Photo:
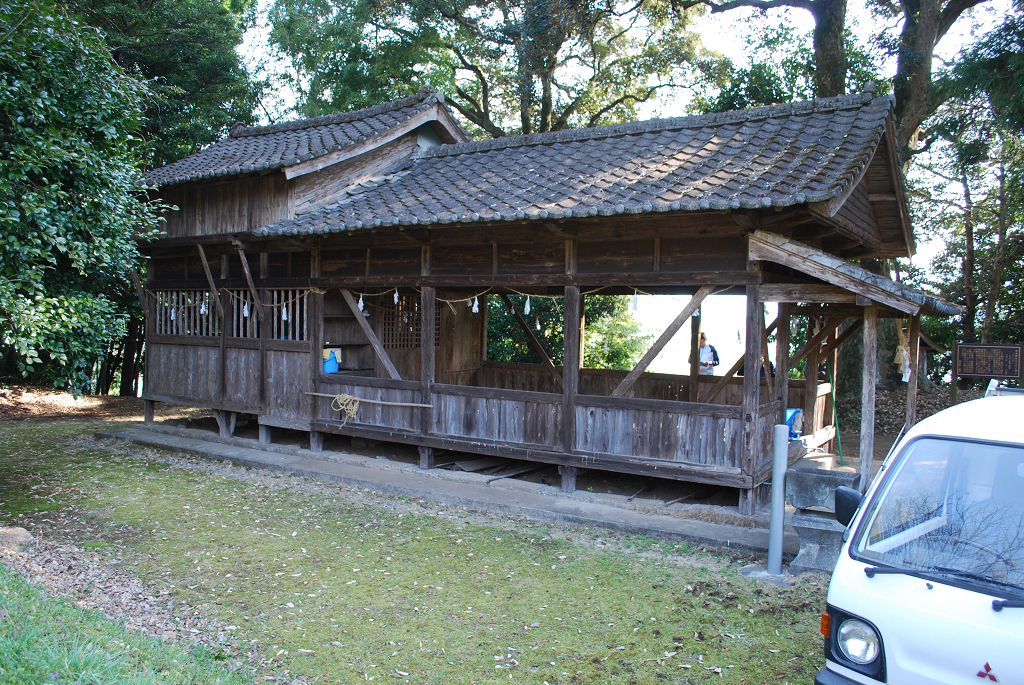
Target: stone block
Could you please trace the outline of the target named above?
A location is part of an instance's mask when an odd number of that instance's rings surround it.
[[[17,527],[5,528],[0,526],[0,550],[17,553],[23,552],[29,549],[33,541],[33,537],[28,531],[23,528]]]
[[[798,509],[806,509],[812,507],[822,507],[834,511],[834,495],[836,487],[843,486],[856,488],[859,481],[859,475],[851,468],[831,468],[831,458],[828,454],[825,458],[816,458],[807,457],[800,459],[787,469],[786,478],[786,500]]]
[[[842,548],[845,528],[836,521],[833,514],[821,512],[797,512],[792,516],[791,524],[800,538],[800,552],[790,565],[790,572],[795,574],[813,570],[831,573],[834,569]]]

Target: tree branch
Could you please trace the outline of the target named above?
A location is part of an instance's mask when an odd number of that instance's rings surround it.
[[[765,10],[786,7],[792,7],[805,9],[813,13],[816,9],[815,4],[816,0],[731,0],[723,3],[717,4],[711,0],[673,0],[671,4],[675,11],[688,9],[703,4],[710,8],[712,13],[719,13],[742,7],[751,7]]]

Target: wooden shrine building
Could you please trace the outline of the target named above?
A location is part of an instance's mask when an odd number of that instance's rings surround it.
[[[834,438],[827,382],[787,379],[798,362],[814,370],[860,328],[872,362],[877,317],[909,317],[915,341],[921,314],[952,316],[958,309],[849,263],[848,258],[908,256],[915,247],[895,151],[891,100],[860,94],[734,112],[472,141],[452,117],[441,95],[425,88],[415,96],[359,111],[265,127],[236,127],[224,141],[149,174],[162,199],[178,209],[167,213],[161,238],[141,244],[150,264],[140,291],[147,313],[145,396],[149,421],[156,401],[217,409],[222,433],[231,433],[238,412],[258,416],[261,442],[271,442],[274,427],[308,431],[312,450],[322,449],[325,432],[418,445],[422,468],[433,466],[433,449],[442,448],[559,464],[568,491],[581,467],[736,487],[741,511],[751,513],[764,499],[771,468],[771,426],[784,420],[786,407],[805,407],[805,430],[818,445]],[[583,299],[594,294],[632,294],[636,291],[694,296],[632,372],[582,368]],[[698,306],[711,293],[746,297],[746,355],[718,376],[699,376],[692,358],[688,376],[646,373],[647,365],[688,319],[696,340]],[[511,306],[510,293],[560,297],[564,318],[564,364],[556,367],[539,346],[522,312],[515,312],[522,334],[546,362],[539,365],[499,363],[487,360],[488,310]],[[758,369],[770,333],[777,335],[776,377],[733,376],[738,368]],[[793,316],[809,317],[813,338],[797,355],[786,355]],[[873,435],[874,362],[864,368],[866,440]],[[353,418],[340,415],[332,401],[338,394],[364,399]],[[325,374],[324,348],[341,351],[339,369]],[[780,302],[776,321],[764,321],[765,302]]]

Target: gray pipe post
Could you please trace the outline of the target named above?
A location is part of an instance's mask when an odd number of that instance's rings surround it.
[[[782,574],[782,558],[785,518],[785,474],[788,464],[788,452],[789,430],[787,425],[781,424],[774,427],[774,453],[772,479],[772,493],[767,570],[768,574],[777,576]]]

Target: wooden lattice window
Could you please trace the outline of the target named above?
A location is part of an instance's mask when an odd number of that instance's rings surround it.
[[[252,293],[246,289],[240,290],[229,290],[229,306],[231,310],[231,325],[228,337],[243,338],[260,338],[259,316],[256,310]]]
[[[189,336],[219,336],[221,331],[221,322],[213,297],[209,291],[197,290],[172,290],[155,292],[156,303],[155,334]]]
[[[269,298],[268,317],[272,324],[271,337],[277,339],[303,341],[307,340],[307,302],[308,290],[302,289],[269,290]]]
[[[390,295],[380,308],[380,340],[383,347],[387,349],[414,349],[420,347],[421,335],[421,318],[419,297],[410,295],[400,295],[396,305]]]

